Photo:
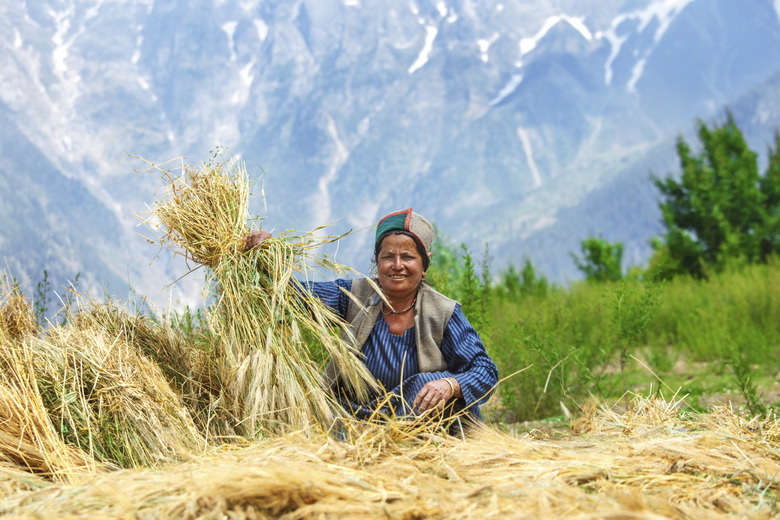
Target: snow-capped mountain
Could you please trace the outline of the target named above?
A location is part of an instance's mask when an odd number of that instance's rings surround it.
[[[332,230],[363,229],[391,210],[411,207],[430,218],[456,243],[465,242],[478,253],[488,242],[496,269],[529,257],[541,273],[559,282],[577,277],[570,255],[588,235],[625,243],[629,263],[645,262],[650,238],[661,231],[650,170],[662,175],[675,170],[674,137],[689,133],[696,118],[710,120],[731,106],[755,149],[763,152],[777,123],[777,77],[780,61],[780,0],[620,0],[539,2],[482,0],[395,1],[387,0],[39,0],[0,5],[0,118],[0,182],[3,186],[0,249],[15,277],[36,277],[47,267],[60,282],[80,271],[85,282],[121,293],[129,284],[159,303],[164,285],[178,278],[187,268],[137,235],[138,213],[157,198],[159,179],[136,155],[158,164],[182,156],[195,165],[219,148],[247,163],[250,173],[261,178],[266,198],[254,197],[253,212],[265,216],[264,229],[307,229],[333,222]],[[360,230],[340,243],[337,260],[367,269],[372,232]],[[193,297],[186,290],[175,298]]]

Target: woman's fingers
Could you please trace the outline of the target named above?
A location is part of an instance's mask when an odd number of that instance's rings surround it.
[[[249,233],[245,239],[244,244],[244,249],[247,250],[257,247],[272,236],[270,232],[262,231],[258,231]]]
[[[414,399],[413,406],[420,414],[437,407],[442,410],[446,402],[452,395],[451,387],[445,380],[437,380],[426,383]]]

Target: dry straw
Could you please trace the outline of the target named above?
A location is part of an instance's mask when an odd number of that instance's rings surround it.
[[[2,291],[2,306],[0,306],[0,332],[3,336],[0,339],[15,340],[19,340],[37,333],[37,326],[31,303],[18,291],[8,286],[0,286],[0,291]]]
[[[51,421],[40,390],[38,377],[34,368],[35,355],[29,344],[36,339],[37,329],[30,305],[15,288],[3,285],[0,289],[0,372],[0,465],[4,487],[14,479],[8,477],[19,471],[26,471],[29,479],[34,474],[60,482],[68,482],[94,471],[96,464],[90,456],[64,442]]]
[[[151,361],[158,367],[188,415],[192,417],[198,431],[206,435],[209,440],[237,435],[216,403],[219,397],[220,382],[214,379],[214,370],[209,365],[208,338],[197,338],[197,331],[188,337],[174,327],[166,317],[158,318],[145,314],[131,314],[115,305],[105,305],[92,302],[72,320],[78,327],[104,331],[119,338]]]
[[[46,338],[34,339],[30,342],[34,369],[43,399],[53,423],[57,425],[65,441],[80,448],[101,462],[116,464],[124,467],[151,466],[161,462],[186,458],[205,443],[189,415],[157,365],[121,337],[101,329],[81,326],[52,329]]]
[[[89,455],[63,441],[51,421],[38,388],[29,348],[23,343],[18,344],[4,344],[0,352],[0,464],[9,469],[14,468],[30,472],[23,478],[30,478],[30,473],[61,482],[72,482],[95,471],[96,463]]]
[[[164,230],[158,242],[196,264],[208,267],[206,300],[215,302],[208,319],[214,342],[212,361],[223,388],[220,397],[222,405],[233,414],[236,430],[245,437],[252,438],[259,434],[305,429],[315,425],[326,428],[341,411],[322,383],[322,369],[311,349],[313,344],[334,360],[347,386],[359,397],[365,397],[369,387],[375,385],[373,378],[352,348],[332,331],[342,320],[327,307],[298,289],[294,276],[308,277],[307,266],[315,257],[314,250],[336,237],[317,238],[313,233],[297,235],[290,232],[277,235],[251,251],[244,251],[244,242],[250,231],[248,209],[250,182],[242,164],[208,163],[199,168],[185,166],[179,177],[160,169],[167,184],[164,198],[153,205],[148,223]]]
[[[188,458],[194,450],[203,449],[204,441],[186,409],[157,364],[128,341],[123,333],[96,321],[89,308],[99,306],[94,302],[85,306],[85,315],[70,315],[67,326],[51,327],[40,335],[29,327],[24,335],[18,335],[19,327],[8,330],[4,324],[24,322],[24,318],[7,319],[14,312],[28,312],[27,308],[16,304],[15,293],[7,290],[0,311],[5,317],[0,328],[0,398],[3,404],[0,440],[0,459],[52,478],[66,478],[95,470],[99,464],[116,467],[150,466],[163,462]]]
[[[338,437],[310,425],[329,424],[337,408],[321,385],[319,365],[313,361],[311,340],[336,360],[356,391],[365,390],[366,368],[330,329],[340,322],[329,310],[297,290],[293,276],[306,276],[305,266],[321,239],[281,234],[250,253],[242,250],[247,224],[248,181],[242,168],[208,165],[169,179],[168,198],[152,209],[166,233],[161,242],[209,270],[209,295],[215,303],[209,318],[210,331],[195,342],[159,318],[127,314],[112,304],[82,303],[64,325],[38,331],[29,303],[7,288],[0,295],[0,515],[9,518],[421,518],[662,519],[776,518],[780,510],[780,420],[774,414],[746,418],[727,406],[702,414],[684,411],[682,399],[635,398],[624,413],[599,403],[589,403],[566,431],[534,431],[515,436],[487,427],[477,428],[464,438],[449,436],[442,420],[362,422],[340,416]],[[253,445],[216,444],[237,434],[253,439],[266,432]]]
[[[618,414],[605,407],[596,408],[579,422],[588,432],[538,432],[513,436],[485,427],[463,440],[442,434],[436,429],[389,422],[380,427],[364,425],[363,433],[345,444],[330,437],[293,433],[265,440],[245,449],[227,450],[187,463],[157,469],[114,472],[73,486],[53,485],[46,489],[0,501],[0,513],[34,514],[51,518],[74,515],[110,518],[419,518],[658,519],[776,518],[780,468],[776,451],[778,418],[763,417],[745,420],[726,407],[704,414],[683,413],[673,402],[636,397],[630,408],[638,413]]]

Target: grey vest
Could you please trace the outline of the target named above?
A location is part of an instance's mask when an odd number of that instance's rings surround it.
[[[447,370],[447,364],[442,354],[440,345],[447,325],[455,309],[457,302],[441,294],[423,282],[419,288],[414,311],[415,336],[419,372],[433,372]],[[351,293],[361,305],[350,299],[346,317],[351,335],[355,338],[354,345],[362,349],[372,331],[381,312],[382,300],[366,278],[353,279]],[[330,383],[335,382],[337,371],[331,360],[326,369],[326,376]],[[349,333],[342,336],[349,337]]]

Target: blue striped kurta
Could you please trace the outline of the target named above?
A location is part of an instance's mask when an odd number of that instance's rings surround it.
[[[440,372],[419,372],[414,328],[407,329],[402,335],[393,335],[381,314],[362,349],[363,360],[369,370],[386,390],[386,394],[395,396],[387,403],[384,396],[376,396],[380,400],[360,406],[350,403],[358,415],[371,414],[378,404],[383,404],[398,416],[415,415],[412,405],[414,398],[426,383],[438,379],[449,377],[457,379],[464,397],[455,402],[455,411],[468,407],[474,417],[482,419],[478,406],[488,399],[498,380],[498,369],[487,353],[479,336],[462,312],[460,304],[457,304],[445,330],[440,347],[448,369]],[[304,285],[322,301],[342,317],[346,316],[349,298],[340,288],[351,291],[352,280],[339,279],[332,282],[309,282]]]

